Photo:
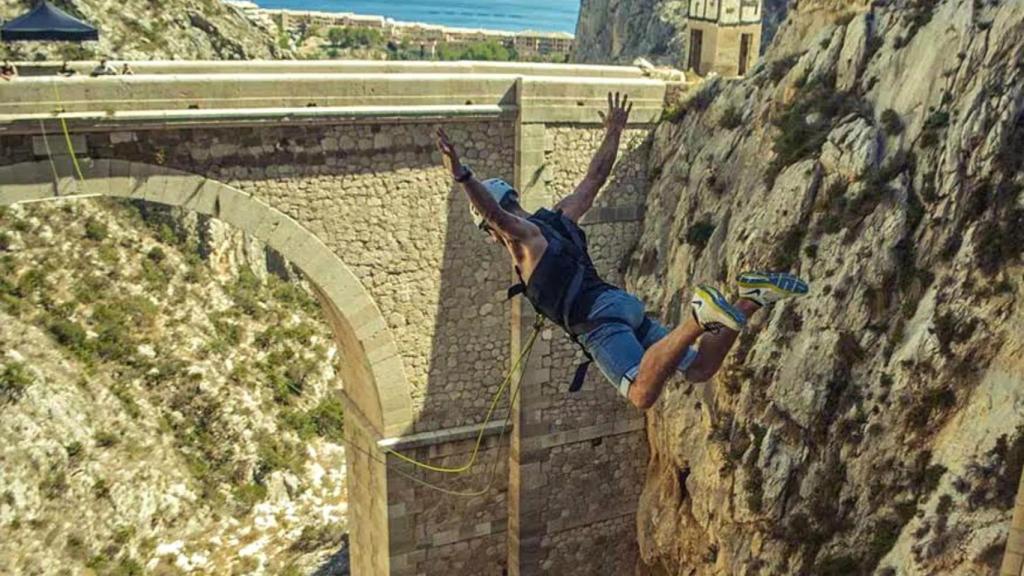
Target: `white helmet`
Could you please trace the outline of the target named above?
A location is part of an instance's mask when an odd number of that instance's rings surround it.
[[[496,178],[492,178],[482,182],[483,185],[495,201],[500,205],[502,205],[510,200],[514,201],[518,200],[518,193],[512,186],[502,179]],[[470,208],[477,226],[482,229],[485,227],[486,221],[482,214],[477,211],[474,205],[470,202]]]

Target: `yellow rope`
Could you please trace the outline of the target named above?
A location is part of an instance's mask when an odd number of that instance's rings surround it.
[[[64,109],[56,81],[51,83],[53,87],[58,108],[55,112],[60,122],[65,140],[72,162],[74,169],[79,181],[84,183],[85,179],[80,167],[77,157],[74,150],[66,120],[63,115]]]
[[[59,176],[53,156],[46,133],[44,122],[42,119],[39,119],[40,130],[49,163],[54,180],[55,190],[59,183]]]
[[[487,482],[483,487],[477,490],[470,490],[462,491],[449,489],[419,478],[390,464],[367,450],[345,441],[347,447],[363,454],[372,460],[385,465],[388,469],[409,480],[424,487],[446,495],[460,497],[476,497],[483,496],[492,489],[498,465],[501,459],[500,449],[505,430],[504,426],[498,436],[498,447],[499,453],[495,456]],[[542,318],[538,318],[538,322],[534,325],[534,333],[517,361],[517,366],[521,360],[527,365],[532,352],[533,346],[540,331]],[[510,396],[505,420],[506,428],[511,419],[513,408],[519,394],[524,375],[521,371]],[[414,460],[407,459],[420,468],[425,468]],[[516,370],[514,369],[508,374],[514,374]],[[398,454],[392,451],[387,451],[393,454]],[[482,436],[483,426],[480,431]],[[477,446],[479,449],[479,438]]]
[[[524,358],[529,356],[540,332],[540,326],[542,322],[542,317],[538,317],[538,321],[534,326],[533,332],[528,342],[505,378],[492,400],[488,410],[479,430],[474,448],[468,461],[464,465],[453,467],[436,466],[415,459],[393,450],[387,449],[385,451],[401,460],[427,470],[443,473],[457,474],[464,473],[472,467],[478,455],[483,438],[485,429],[490,420],[502,394],[509,385],[514,375],[518,372]]]

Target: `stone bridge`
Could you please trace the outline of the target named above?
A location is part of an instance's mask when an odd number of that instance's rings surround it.
[[[345,401],[353,574],[626,574],[636,560],[635,511],[647,460],[643,418],[593,371],[580,394],[566,393],[577,354],[566,338],[548,325],[538,341],[508,426],[505,400],[487,428],[479,461],[467,474],[451,475],[415,469],[387,452],[391,448],[436,465],[455,466],[467,460],[491,398],[530,333],[531,310],[503,297],[513,275],[500,248],[485,241],[472,224],[465,195],[446,175],[431,141],[435,126],[445,125],[478,175],[502,177],[518,185],[528,209],[547,204],[569,192],[582,175],[603,134],[598,115],[609,89],[627,92],[636,106],[612,180],[585,221],[596,260],[610,281],[619,282],[642,218],[647,176],[647,136],[661,113],[666,86],[632,68],[507,64],[259,62],[255,63],[139,63],[136,76],[103,78],[31,76],[0,84],[0,205],[65,197],[112,196],[137,198],[186,208],[221,219],[265,241],[302,269],[318,290],[339,349],[339,393]],[[473,497],[446,495],[413,479],[458,491],[484,491]]]

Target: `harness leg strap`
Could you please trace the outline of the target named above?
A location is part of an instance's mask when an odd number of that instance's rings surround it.
[[[569,388],[569,392],[573,393],[577,392],[582,388],[588,369],[593,360],[589,359],[577,366],[573,380]]]

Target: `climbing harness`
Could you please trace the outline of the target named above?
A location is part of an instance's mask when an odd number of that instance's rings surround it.
[[[508,300],[523,294],[531,302],[538,316],[547,317],[562,328],[570,338],[581,350],[586,359],[577,366],[568,390],[572,393],[578,392],[582,387],[588,370],[593,361],[593,357],[579,339],[579,336],[587,333],[604,324],[617,321],[613,319],[596,319],[573,323],[571,315],[577,300],[581,293],[587,269],[587,244],[585,238],[573,223],[566,224],[566,219],[561,210],[551,211],[542,208],[531,219],[558,236],[560,242],[566,242],[576,251],[565,254],[573,263],[572,275],[558,311],[543,311],[536,301],[536,295],[532,295],[528,283],[524,281],[517,265],[515,270],[520,282],[507,289]]]

